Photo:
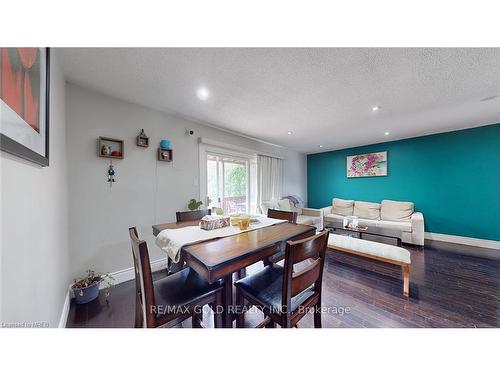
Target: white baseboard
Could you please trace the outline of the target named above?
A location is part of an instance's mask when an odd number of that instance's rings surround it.
[[[58,328],[65,328],[69,312],[70,304],[70,293],[71,289],[69,286],[66,294],[64,303],[58,326]]]
[[[121,270],[110,273],[110,275],[114,278],[113,283],[115,285],[131,280],[135,278],[135,273],[134,266],[126,269]],[[164,269],[166,269],[167,265],[167,258],[161,259],[150,262],[151,267],[151,271],[154,272]],[[106,284],[101,284],[100,289],[105,288]]]
[[[134,266],[126,269],[121,270],[110,273],[110,275],[114,278],[113,283],[115,285],[131,280],[135,279],[135,273]],[[68,288],[68,289],[60,318],[58,328],[65,328],[69,312],[71,299],[74,297],[71,288],[71,283]],[[151,262],[151,271],[154,272],[167,268],[167,258],[156,260]],[[101,284],[99,289],[103,289],[106,285]]]
[[[500,241],[481,239],[477,238],[460,236],[427,232],[425,232],[424,238],[428,240],[440,241],[465,245],[496,250],[500,250]]]

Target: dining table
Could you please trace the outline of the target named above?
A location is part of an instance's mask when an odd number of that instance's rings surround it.
[[[271,256],[283,250],[287,241],[303,239],[312,236],[317,232],[314,226],[284,222],[268,226],[246,231],[225,237],[217,238],[182,246],[181,251],[181,262],[185,262],[186,266],[190,267],[210,283],[223,280],[223,326],[230,329],[233,325],[234,316],[233,291],[233,274],[259,261],[265,261]],[[152,225],[155,238],[163,229],[176,229],[188,226],[199,226],[199,220]]]

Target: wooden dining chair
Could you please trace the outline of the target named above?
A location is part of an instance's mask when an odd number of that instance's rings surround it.
[[[291,223],[296,224],[297,218],[297,212],[277,210],[272,209],[268,209],[267,213],[267,217],[277,219],[286,220]],[[271,263],[277,263],[283,259],[285,254],[285,250],[283,247],[279,252],[271,256],[267,259],[263,261],[265,266]]]
[[[276,210],[272,209],[268,209],[267,213],[267,217],[277,219],[286,220],[292,223],[296,224],[297,216],[297,212]],[[263,261],[265,265],[272,263],[276,263],[282,259],[284,255],[284,249],[278,253],[271,256]],[[246,267],[238,271],[238,280],[246,276]]]
[[[311,237],[296,241],[287,241],[284,267],[274,264],[267,265],[263,270],[239,280],[235,284],[237,291],[237,306],[244,306],[245,300],[262,310],[266,319],[256,327],[275,327],[277,323],[284,328],[290,328],[296,326],[297,322],[312,308],[314,312],[314,328],[321,328],[321,302],[322,278],[329,232],[325,230]],[[237,318],[237,327],[243,327],[244,309],[240,309]],[[297,270],[293,271],[295,265]]]
[[[176,211],[176,221],[181,222],[201,220],[205,215],[211,215],[211,209],[206,210],[186,211]],[[173,263],[171,259],[168,256],[167,261],[167,274],[172,274],[178,272],[184,268],[184,263],[182,260],[177,263]]]
[[[222,284],[218,282],[210,284],[190,268],[185,268],[175,274],[153,281],[147,243],[139,239],[136,228],[132,227],[129,232],[132,248],[136,285],[136,299],[135,328],[153,328],[162,326],[173,327],[191,316],[193,329],[202,327],[202,313],[204,305],[222,306]],[[214,327],[222,327],[222,315],[214,308]]]
[[[287,211],[276,210],[272,209],[268,209],[267,213],[267,217],[277,219],[286,220],[290,222],[291,223],[296,224],[297,220],[297,212]]]
[[[179,222],[191,221],[200,220],[205,216],[207,215],[211,215],[211,208],[206,210],[184,211],[177,211],[176,214],[176,221]]]

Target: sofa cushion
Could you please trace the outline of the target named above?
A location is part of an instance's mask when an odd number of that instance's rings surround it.
[[[354,200],[345,200],[337,198],[332,199],[332,213],[335,214],[345,216],[353,216]]]
[[[327,223],[336,223],[342,225],[343,223],[344,216],[335,214],[328,214],[324,216],[324,222]],[[377,226],[378,220],[374,220],[359,218],[358,221],[358,225],[360,226],[364,226],[373,227]]]
[[[287,211],[292,211],[292,206],[289,200],[287,199],[280,199],[282,200],[278,200],[278,206],[280,210]]]
[[[411,223],[410,221],[392,221],[380,220],[378,221],[377,222],[377,227],[386,229],[402,231],[403,232],[412,232],[412,228]]]
[[[342,222],[344,217],[343,215],[331,214],[328,214],[324,215],[324,221],[327,222]]]
[[[277,205],[276,201],[263,201],[260,205],[260,207],[262,214],[267,215],[267,213],[268,209],[272,209],[276,207]]]
[[[398,221],[409,221],[414,211],[414,203],[410,202],[404,202],[388,200],[383,200],[381,206],[381,220]]]
[[[321,217],[314,216],[300,215],[297,218],[297,224],[311,225],[315,225],[321,222]]]
[[[359,218],[369,219],[374,220],[380,220],[380,205],[379,203],[359,201],[355,201],[354,206],[354,210],[353,214]]]

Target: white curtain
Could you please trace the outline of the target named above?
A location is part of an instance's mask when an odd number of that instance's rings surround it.
[[[284,163],[283,159],[266,156],[262,155],[258,155],[258,202],[259,206],[262,202],[280,199],[283,193],[283,185]]]

